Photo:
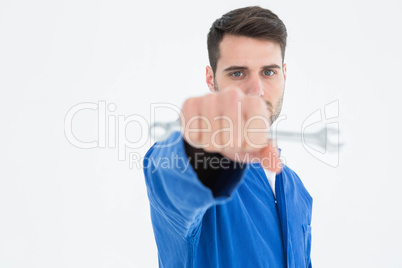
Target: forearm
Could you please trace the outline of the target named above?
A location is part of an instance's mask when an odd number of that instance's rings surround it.
[[[157,210],[164,219],[172,225],[174,229],[184,236],[191,234],[193,229],[197,226],[203,215],[208,208],[218,203],[226,202],[239,184],[243,173],[247,166],[246,165],[240,166],[217,154],[210,154],[188,146],[185,142],[180,133],[176,132],[167,140],[161,143],[158,143],[151,148],[146,155],[144,161],[144,172],[150,204]],[[162,164],[164,159],[170,159],[174,165],[166,165]]]
[[[231,192],[236,186],[232,184],[236,184],[239,182],[246,167],[245,163],[232,162],[230,159],[218,153],[210,153],[198,148],[193,147],[183,139],[186,154],[189,160],[191,165],[201,182],[212,191],[214,197],[225,196],[229,196]]]

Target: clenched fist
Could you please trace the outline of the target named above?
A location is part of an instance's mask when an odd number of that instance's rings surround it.
[[[225,156],[234,161],[243,162],[253,162],[260,161],[263,167],[278,173],[281,169],[278,150],[268,138],[269,128],[271,124],[269,120],[272,112],[264,100],[257,96],[245,95],[240,89],[234,88],[221,91],[213,94],[208,94],[201,97],[190,98],[186,100],[182,108],[182,116],[181,121],[183,138],[194,147],[201,148],[208,152],[216,152]]]

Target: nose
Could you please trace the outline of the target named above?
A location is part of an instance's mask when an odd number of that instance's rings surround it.
[[[253,77],[249,77],[249,79],[247,82],[246,90],[246,94],[249,95],[263,96],[264,94],[262,82],[259,76],[251,76]]]

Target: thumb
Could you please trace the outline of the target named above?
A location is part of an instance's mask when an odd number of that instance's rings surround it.
[[[280,173],[283,167],[283,165],[279,157],[279,151],[272,140],[270,140],[269,144],[260,151],[254,155],[259,161],[264,169],[267,169],[271,171],[276,173]]]

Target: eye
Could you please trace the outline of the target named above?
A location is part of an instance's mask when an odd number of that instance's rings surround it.
[[[266,76],[271,76],[275,74],[275,72],[271,70],[266,70],[262,73]]]
[[[233,77],[237,78],[243,76],[243,73],[239,71],[235,71],[237,72],[234,72],[230,75]]]

